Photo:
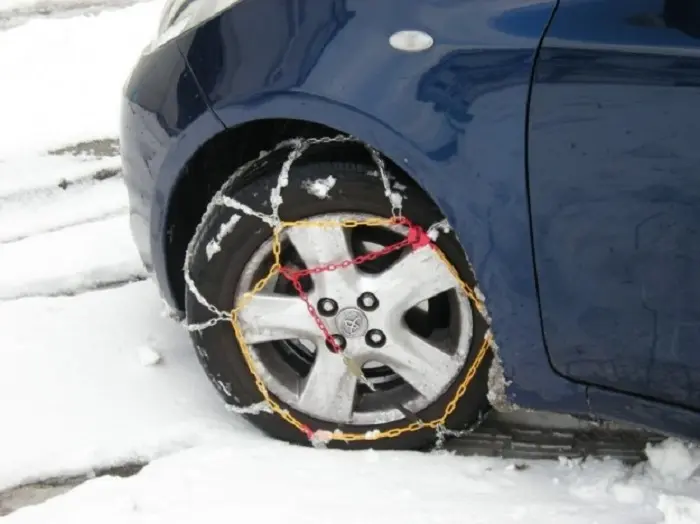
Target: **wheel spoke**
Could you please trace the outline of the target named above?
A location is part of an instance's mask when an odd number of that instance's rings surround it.
[[[293,226],[287,230],[290,240],[307,266],[315,266],[332,263],[337,263],[352,258],[350,247],[345,229],[338,227]]]
[[[441,394],[456,372],[456,363],[450,356],[420,337],[403,329],[403,332],[390,335],[390,342],[381,351],[378,359],[390,367],[417,391],[425,397],[432,400]]]
[[[260,293],[256,294],[240,312],[238,318],[245,342],[251,344],[277,340],[294,339],[301,339],[316,340],[322,337],[321,331],[310,314],[301,298],[270,293]]]
[[[290,227],[287,231],[291,242],[294,246],[307,268],[311,268],[333,263],[339,263],[353,258],[347,234],[344,228],[338,227]],[[322,289],[318,290],[323,294],[328,295],[349,287],[355,289],[357,284],[358,274],[356,267],[350,267],[328,272],[324,272],[313,275],[314,283]]]
[[[298,401],[298,408],[303,411],[327,420],[343,422],[349,422],[352,416],[357,382],[356,378],[351,374],[343,360],[341,355],[330,352],[324,348],[317,352],[315,361],[307,377]]]
[[[376,277],[377,293],[380,303],[393,309],[397,307],[399,311],[403,312],[423,301],[455,287],[458,285],[447,266],[432,249],[425,247],[409,252],[387,270]]]

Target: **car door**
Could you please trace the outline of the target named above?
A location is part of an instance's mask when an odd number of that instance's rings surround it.
[[[528,172],[534,247],[543,329],[551,363],[558,372],[573,380],[700,410],[700,3],[696,0],[561,0],[542,43],[533,80],[528,128]]]

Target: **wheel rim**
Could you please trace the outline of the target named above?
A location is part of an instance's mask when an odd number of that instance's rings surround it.
[[[375,425],[405,418],[395,406],[399,404],[413,412],[419,412],[435,402],[451,385],[467,359],[472,336],[472,312],[470,303],[447,267],[433,250],[407,248],[369,264],[316,274],[301,282],[330,333],[342,336],[345,352],[359,364],[375,388],[375,393],[356,380],[338,355],[329,350],[319,329],[304,303],[283,276],[275,278],[245,306],[238,318],[244,340],[249,347],[256,371],[271,392],[290,407],[317,419],[329,422],[358,425]],[[294,227],[286,229],[281,236],[283,265],[312,267],[353,258],[362,252],[372,251],[401,239],[408,232],[404,226],[354,228],[352,235],[340,228]],[[260,246],[245,265],[236,292],[236,300],[266,274],[272,262],[272,239]],[[309,219],[339,222],[344,219],[368,219],[371,215],[338,213],[314,216]]]

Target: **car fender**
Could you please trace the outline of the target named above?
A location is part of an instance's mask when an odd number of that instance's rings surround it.
[[[563,379],[552,370],[543,347],[530,232],[525,153],[526,108],[532,67],[539,40],[552,12],[553,2],[500,0],[409,2],[415,9],[405,7],[407,0],[370,3],[351,12],[344,0],[312,0],[289,0],[281,4],[272,0],[243,1],[178,42],[205,99],[222,125],[230,129],[261,118],[298,119],[322,124],[353,136],[384,153],[429,193],[443,211],[471,259],[491,317],[504,377],[495,377],[493,400],[539,409],[555,408],[572,412],[587,413],[585,388]],[[436,43],[423,53],[401,53],[387,44],[389,35],[408,26],[431,34]],[[207,127],[213,137],[217,126],[213,122]],[[165,193],[174,180],[159,185]],[[207,137],[192,141],[204,143]]]

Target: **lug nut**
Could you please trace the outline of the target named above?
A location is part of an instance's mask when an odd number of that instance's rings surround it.
[[[332,337],[336,345],[342,350],[344,350],[347,344],[346,340],[343,336],[339,335],[332,335]],[[335,349],[331,343],[327,339],[326,344],[327,348],[332,351],[335,351]]]
[[[371,329],[366,333],[365,338],[366,343],[371,347],[376,348],[382,347],[386,342],[386,336],[381,330],[377,329]]]
[[[325,316],[332,316],[336,314],[338,310],[338,305],[336,301],[332,299],[328,298],[321,298],[318,303],[318,309],[321,314]]]
[[[359,307],[366,311],[371,311],[375,310],[379,306],[379,302],[377,298],[373,293],[369,292],[364,292],[358,297],[357,302]]]

